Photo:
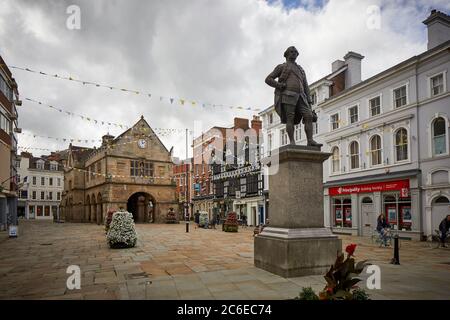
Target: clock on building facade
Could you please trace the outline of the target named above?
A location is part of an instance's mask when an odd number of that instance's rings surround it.
[[[139,139],[138,142],[138,147],[142,149],[146,147],[146,140],[144,139]]]

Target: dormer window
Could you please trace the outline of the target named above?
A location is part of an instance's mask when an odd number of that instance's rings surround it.
[[[50,166],[50,170],[55,171],[59,170],[58,169],[58,164],[56,163],[51,163]]]
[[[44,168],[44,162],[42,161],[37,161],[36,166],[37,169],[43,170]]]

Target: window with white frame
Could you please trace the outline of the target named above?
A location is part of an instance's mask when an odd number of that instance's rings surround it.
[[[318,120],[317,122],[313,122],[313,133],[314,135],[318,134],[318,129],[319,131],[318,124]]]
[[[58,164],[54,163],[51,163],[50,166],[50,170],[54,171],[58,170]]]
[[[268,147],[267,151],[269,155],[272,149],[272,133],[268,133],[268,136],[267,149]]]
[[[12,133],[11,132],[11,123],[9,119],[2,113],[0,113],[0,129],[4,131],[8,134]]]
[[[352,141],[350,144],[349,150],[350,152],[350,167],[351,169],[355,169],[359,168],[360,164],[359,166],[359,143],[356,141]]]
[[[350,124],[352,124],[356,122],[358,122],[358,106],[354,106],[348,109],[349,116],[349,120]]]
[[[312,105],[315,105],[317,102],[317,96],[315,92],[311,94],[311,99]]]
[[[37,196],[36,198],[36,191],[32,191],[32,199],[35,200],[36,200]]]
[[[371,117],[378,115],[381,113],[381,99],[380,95],[369,100],[369,104],[370,114]]]
[[[406,85],[403,86],[394,90],[393,93],[394,103],[394,107],[397,108],[401,107],[407,104],[407,89]]]
[[[33,176],[32,179],[32,184],[35,185],[37,184],[37,181],[36,176]]]
[[[299,124],[295,125],[295,132],[294,130],[295,136],[295,141],[300,141],[301,139],[301,126],[302,125]]]
[[[340,171],[340,155],[339,148],[337,147],[333,147],[331,152],[332,154],[332,173],[336,173]]]
[[[339,127],[339,113],[337,113],[330,116],[331,129],[334,130],[338,129]]]
[[[440,117],[437,117],[432,123],[432,145],[433,155],[439,155],[447,153],[446,138],[447,133],[446,126],[446,122],[444,118]]]
[[[273,123],[273,112],[270,112],[268,116],[268,123],[271,124]]]
[[[43,191],[41,191],[41,198],[39,199],[44,200],[45,200],[45,192]]]
[[[407,131],[405,128],[401,128],[396,131],[395,136],[395,145],[396,161],[403,161],[408,159],[408,140]]]
[[[41,177],[41,186],[44,186],[45,184],[45,177]]]
[[[435,96],[440,94],[444,92],[444,77],[442,72],[441,74],[439,74],[430,78],[431,94],[431,96]]]
[[[371,160],[371,164],[372,166],[379,165],[382,163],[381,146],[381,137],[378,135],[374,135],[370,140],[370,148]]]
[[[61,178],[57,178],[57,186],[61,186]]]
[[[288,143],[288,137],[287,133],[285,129],[281,129],[280,131],[281,145],[282,146],[287,145]]]

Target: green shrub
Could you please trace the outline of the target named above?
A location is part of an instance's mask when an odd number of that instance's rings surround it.
[[[319,300],[319,298],[316,294],[311,287],[303,287],[301,292],[300,293],[298,298],[295,299],[302,300]]]
[[[369,295],[366,293],[364,289],[358,288],[354,290],[353,289],[352,295],[353,293],[353,300],[370,300]]]

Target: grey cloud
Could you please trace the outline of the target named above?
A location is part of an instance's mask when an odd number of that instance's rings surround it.
[[[236,106],[265,108],[272,103],[272,90],[264,84],[264,78],[276,64],[283,62],[282,54],[287,45],[296,45],[300,50],[300,63],[305,67],[310,83],[330,72],[331,62],[342,57],[349,50],[358,51],[366,57],[363,62],[363,77],[366,78],[424,50],[426,46],[425,30],[421,22],[427,16],[430,5],[444,10],[450,6],[442,0],[408,2],[384,1],[329,1],[322,7],[311,11],[304,8],[284,10],[279,3],[268,4],[264,1],[245,0],[209,1],[100,1],[44,1],[8,0],[0,5],[0,53],[8,63],[112,85],[151,92],[154,98],[80,85],[13,70],[22,96],[38,99],[71,111],[107,121],[133,125],[142,113],[153,127],[193,128],[194,120],[202,121],[204,127],[231,124],[234,116],[251,117],[253,113],[239,110],[194,107],[189,104],[189,100]],[[108,131],[108,127],[96,126],[76,118],[70,118],[47,108],[25,102],[19,110],[19,121],[24,130],[41,135],[90,139],[98,139]],[[382,30],[368,30],[366,26],[366,8],[377,3],[382,9]],[[66,9],[71,3],[81,7],[81,30],[68,30],[65,26],[67,16]],[[68,145],[45,139],[34,139],[22,136],[19,144],[38,147],[63,148]],[[183,157],[185,150],[183,133],[161,138],[167,147],[175,146],[175,155]],[[160,96],[189,99],[185,105],[158,101]],[[121,129],[110,126],[109,131],[113,134],[121,134]]]

